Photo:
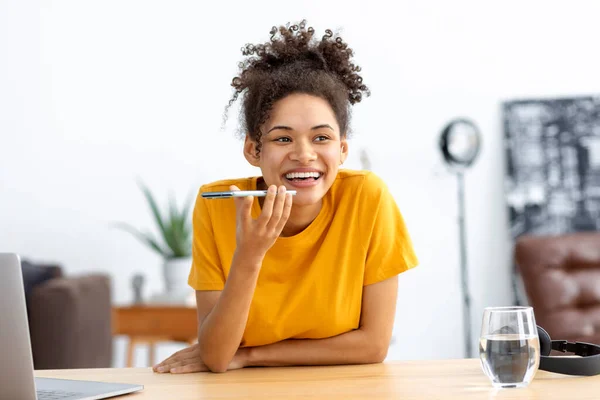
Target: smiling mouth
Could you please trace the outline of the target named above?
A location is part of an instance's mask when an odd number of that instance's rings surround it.
[[[291,172],[293,173],[288,173],[284,175],[285,179],[291,182],[312,182],[317,180],[321,178],[323,174],[319,172]]]

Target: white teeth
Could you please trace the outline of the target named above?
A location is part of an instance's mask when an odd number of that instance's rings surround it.
[[[322,175],[318,172],[292,172],[294,173],[289,173],[284,176],[288,179],[305,178],[313,177],[311,178],[318,178]]]

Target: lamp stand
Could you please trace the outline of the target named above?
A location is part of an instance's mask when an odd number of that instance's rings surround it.
[[[458,216],[459,228],[460,250],[460,265],[461,283],[463,299],[463,323],[465,346],[465,354],[466,358],[471,358],[472,335],[471,328],[471,300],[469,292],[466,243],[465,199],[464,192],[464,173],[461,169],[457,171],[458,203]]]

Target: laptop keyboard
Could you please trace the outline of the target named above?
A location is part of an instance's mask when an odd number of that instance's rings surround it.
[[[37,396],[38,400],[46,400],[71,399],[76,399],[82,397],[83,393],[72,392],[59,390],[37,390]]]

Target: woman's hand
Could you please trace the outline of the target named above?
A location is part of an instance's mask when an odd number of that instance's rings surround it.
[[[200,357],[200,352],[198,343],[177,352],[153,367],[153,372],[164,373],[171,373],[175,374],[184,373],[205,372],[210,370],[202,361]],[[231,370],[244,368],[247,364],[247,359],[249,349],[245,348],[239,348],[229,365],[227,370]]]
[[[198,343],[197,343],[175,353],[160,363],[153,367],[153,372],[164,373],[182,373],[201,372],[209,370],[200,358],[200,352]]]
[[[272,184],[268,189],[268,193],[264,201],[261,213],[257,219],[253,219],[251,213],[253,201],[253,197],[234,198],[237,211],[237,226],[236,237],[237,247],[236,251],[242,253],[250,259],[262,260],[267,251],[271,248],[281,233],[290,215],[292,204],[292,198],[291,194],[286,194],[286,189],[283,185],[278,188]],[[231,186],[229,190],[236,191],[240,189],[235,186]]]

